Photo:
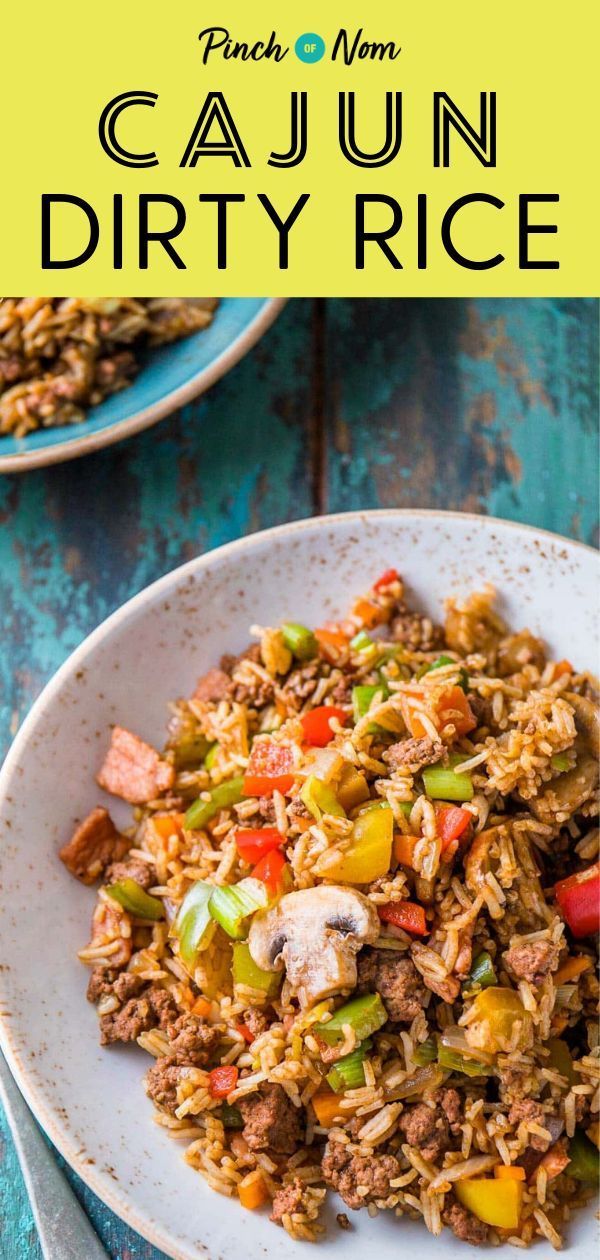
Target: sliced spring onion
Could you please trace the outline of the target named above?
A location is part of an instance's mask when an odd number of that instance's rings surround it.
[[[497,977],[495,972],[490,954],[486,951],[481,951],[474,960],[469,977],[462,991],[467,992],[476,985],[482,988],[497,984]]]
[[[553,769],[559,773],[567,772],[571,767],[571,762],[566,752],[562,752],[554,755],[551,758],[551,765]]]
[[[282,980],[282,972],[269,972],[259,968],[251,957],[248,945],[244,942],[236,942],[233,947],[233,960],[232,971],[234,984],[264,992],[269,999],[277,996]]]
[[[331,787],[313,775],[309,775],[302,787],[300,793],[300,798],[314,818],[319,822],[324,814],[340,817],[345,817],[345,811],[339,802]]]
[[[367,650],[374,645],[374,640],[369,635],[366,630],[362,629],[350,640],[350,648],[356,651],[363,651]]]
[[[281,626],[282,634],[285,645],[298,660],[305,661],[312,659],[317,653],[317,641],[313,631],[298,623],[286,622]]]
[[[245,920],[259,909],[263,909],[268,905],[269,899],[268,889],[260,880],[247,877],[234,885],[213,887],[209,907],[211,917],[222,926],[228,935],[234,939],[243,939],[247,934],[248,928]]]
[[[412,1056],[414,1060],[418,1065],[423,1066],[436,1060],[437,1056],[437,1046],[434,1038],[428,1038],[417,1046],[413,1052]]]
[[[425,768],[422,774],[427,796],[431,799],[437,799],[450,801],[467,802],[472,800],[474,792],[471,776],[465,773],[456,774],[451,766],[447,767],[440,764]]]
[[[418,681],[428,673],[443,666],[455,664],[453,659],[446,655],[440,655],[437,659],[430,663],[424,663],[418,670],[416,675]]]
[[[388,809],[392,809],[388,801],[383,799],[378,799],[367,802],[356,811],[356,817],[361,816],[367,813],[371,813],[375,810]],[[413,808],[410,804],[408,812]]]
[[[210,746],[207,752],[204,760],[205,768],[210,772],[213,768],[220,745],[218,741],[214,741]]]
[[[244,776],[238,776],[219,785],[210,791],[210,800],[205,800],[201,797],[190,806],[185,815],[185,827],[192,830],[204,828],[207,824],[221,809],[230,807],[238,803],[243,798]]]
[[[384,680],[381,683],[369,685],[362,685],[354,686],[352,690],[353,716],[355,724],[368,713],[373,699],[377,693],[381,693],[383,699],[387,698],[389,694],[389,690]]]
[[[558,985],[555,995],[555,1009],[561,1009],[568,1008],[574,996],[577,992],[577,985],[570,984]]]
[[[313,1031],[330,1045],[334,1045],[344,1038],[343,1025],[350,1025],[354,1032],[358,1041],[362,1042],[386,1023],[388,1017],[379,993],[367,994],[351,1000],[336,1011],[330,1020],[318,1023],[313,1026]]]
[[[449,1045],[444,1045],[438,1034],[437,1059],[439,1066],[447,1070],[458,1072],[468,1076],[492,1075],[492,1069],[489,1063],[484,1063],[475,1058],[469,1057],[453,1049]]]
[[[373,1043],[368,1037],[361,1045],[357,1046],[354,1051],[338,1060],[327,1075],[326,1079],[331,1088],[338,1093],[353,1089],[361,1088],[365,1084],[364,1063],[366,1055]]]
[[[181,904],[171,929],[171,935],[179,940],[179,955],[188,966],[194,966],[199,952],[206,948],[215,930],[215,925],[209,910],[209,902],[215,887],[203,881],[196,881],[188,891]]]
[[[164,905],[161,900],[148,894],[136,881],[129,877],[106,887],[106,891],[110,897],[130,913],[139,918],[156,921],[165,917]]]

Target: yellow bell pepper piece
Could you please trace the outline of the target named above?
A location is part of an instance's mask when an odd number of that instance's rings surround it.
[[[348,814],[355,808],[369,799],[369,788],[365,778],[352,764],[347,762],[344,766],[336,791],[337,799],[339,803]]]
[[[393,836],[393,814],[391,809],[382,808],[369,811],[359,816],[354,823],[350,845],[334,864],[323,863],[321,867],[319,861],[314,868],[316,873],[326,875],[327,879],[338,881],[342,883],[368,883],[386,874],[390,868]]]
[[[523,1183],[513,1179],[483,1178],[481,1179],[465,1179],[457,1182],[454,1187],[456,1196],[461,1204],[475,1215],[478,1219],[491,1226],[514,1231],[518,1227],[522,1203]]]
[[[524,1007],[517,993],[511,989],[498,986],[490,986],[481,991],[474,1000],[475,1017],[465,1030],[467,1042],[474,1049],[480,1049],[489,1053],[506,1052],[516,1049],[526,1049],[531,1042],[532,1030],[531,1017]],[[519,1034],[515,1045],[515,1026],[519,1023]]]
[[[345,811],[331,787],[313,775],[310,775],[303,784],[300,794],[301,800],[315,819],[319,822],[324,814],[341,817],[345,817]]]

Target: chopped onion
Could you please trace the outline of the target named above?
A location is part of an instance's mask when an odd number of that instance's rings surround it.
[[[440,1039],[443,1045],[467,1057],[473,1058],[483,1063],[488,1064],[492,1062],[492,1056],[482,1050],[473,1048],[467,1041],[464,1028],[454,1025],[449,1025],[440,1033]]]

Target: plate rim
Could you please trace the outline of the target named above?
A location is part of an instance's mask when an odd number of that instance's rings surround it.
[[[55,446],[0,457],[0,473],[23,472],[79,458],[129,437],[157,423],[171,413],[187,404],[207,390],[249,352],[280,314],[289,299],[281,298],[265,298],[261,307],[250,322],[210,364],[196,372],[192,378],[153,403],[95,433],[71,437]],[[72,428],[64,426],[66,430],[72,432]]]
[[[30,729],[68,676],[114,625],[124,620],[136,609],[160,596],[161,591],[233,553],[243,552],[266,540],[284,537],[310,529],[324,529],[340,521],[361,523],[386,518],[405,520],[424,519],[465,521],[473,525],[508,528],[586,553],[600,561],[600,552],[592,546],[545,529],[503,518],[450,510],[381,508],[356,510],[309,517],[280,524],[231,541],[197,556],[163,575],[128,599],[88,634],[52,675],[32,705],[14,739],[0,768],[0,817],[10,778],[28,741]],[[34,1116],[63,1158],[89,1189],[127,1225],[173,1260],[196,1260],[198,1252],[177,1242],[171,1233],[144,1217],[139,1217],[129,1197],[121,1195],[107,1175],[80,1160],[75,1143],[46,1103],[43,1089],[35,1086],[13,1042],[11,1024],[2,1007],[3,998],[0,972],[0,1046],[16,1082]]]

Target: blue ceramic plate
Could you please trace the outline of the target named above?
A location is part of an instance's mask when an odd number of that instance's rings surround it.
[[[246,298],[222,298],[213,321],[207,329],[174,344],[149,352],[142,368],[132,385],[89,411],[86,419],[79,424],[39,430],[21,439],[8,436],[0,436],[0,472],[20,471],[66,460],[91,452],[129,436],[155,423],[205,390],[224,374],[253,346],[280,311],[284,303],[284,299]]]

